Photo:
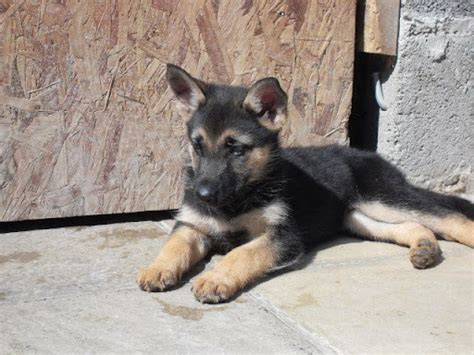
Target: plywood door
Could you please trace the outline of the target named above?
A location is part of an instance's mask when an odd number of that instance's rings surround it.
[[[345,143],[347,138],[347,122],[351,103],[354,42],[355,0],[232,1],[116,0],[88,1],[0,1],[0,220],[5,221],[176,208],[180,203],[182,175],[180,166],[187,149],[184,133],[184,123],[173,108],[172,97],[164,79],[166,62],[181,65],[196,76],[207,80],[246,85],[265,76],[277,76],[290,97],[290,120],[284,132],[284,142],[289,145],[320,144],[330,141]]]

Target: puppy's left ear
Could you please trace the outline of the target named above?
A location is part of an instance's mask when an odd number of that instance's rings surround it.
[[[205,103],[206,99],[205,92],[208,86],[203,82],[194,78],[184,70],[181,68],[172,64],[167,64],[167,69],[166,76],[171,89],[178,100],[178,108],[183,114],[189,118],[199,107],[201,105]]]
[[[247,110],[256,114],[257,114],[259,122],[265,127],[274,131],[279,131],[284,125],[286,121],[287,109],[287,103],[288,99],[286,94],[282,89],[277,79],[275,78],[266,78],[256,82],[249,90],[242,106]]]

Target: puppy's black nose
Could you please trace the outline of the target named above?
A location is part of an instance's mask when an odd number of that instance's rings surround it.
[[[213,188],[210,184],[202,184],[198,186],[197,187],[195,191],[198,198],[207,203],[215,201],[215,200],[217,193],[217,189]]]

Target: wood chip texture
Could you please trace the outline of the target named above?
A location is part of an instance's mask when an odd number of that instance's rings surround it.
[[[359,6],[358,23],[359,28],[358,43],[358,50],[363,52],[393,56],[397,56],[400,4],[400,0],[361,0],[358,5]]]
[[[0,221],[7,221],[178,208],[182,193],[182,163],[188,151],[183,121],[174,108],[173,98],[165,80],[165,64],[169,62],[182,66],[194,75],[205,80],[247,85],[264,76],[276,76],[289,95],[290,119],[283,132],[283,142],[288,145],[305,145],[347,141],[347,122],[351,105],[355,16],[355,0],[313,0],[262,1],[200,0],[186,1],[164,0],[127,1],[123,0],[69,1],[29,0],[23,1],[0,0]]]

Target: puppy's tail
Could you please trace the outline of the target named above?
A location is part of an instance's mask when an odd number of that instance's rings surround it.
[[[423,200],[431,202],[443,208],[463,215],[471,220],[474,220],[474,204],[467,200],[456,196],[446,195],[419,188],[415,187],[414,188],[416,192]]]

